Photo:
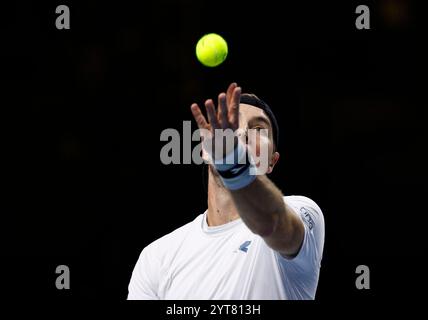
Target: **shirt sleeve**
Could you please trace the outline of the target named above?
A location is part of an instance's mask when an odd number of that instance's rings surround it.
[[[128,288],[128,300],[159,300],[158,291],[159,275],[159,271],[160,271],[158,258],[152,253],[149,246],[144,249],[140,255],[138,260],[134,268]]]
[[[284,283],[284,287],[288,296],[294,299],[314,299],[318,282],[324,243],[324,222],[323,213],[316,203],[307,197],[299,196],[293,196],[291,197],[284,197],[284,201],[293,209],[293,213],[297,215],[302,221],[304,225],[304,239],[301,247],[297,255],[293,258],[285,257],[276,252],[277,259]]]

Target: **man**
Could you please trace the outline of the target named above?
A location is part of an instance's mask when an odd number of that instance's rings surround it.
[[[208,199],[208,209],[191,222],[148,245],[142,252],[134,269],[130,283],[128,299],[314,299],[317,287],[324,242],[324,220],[321,210],[314,201],[302,196],[283,196],[281,192],[265,174],[255,173],[254,168],[261,164],[253,161],[263,148],[268,151],[268,164],[263,173],[270,174],[279,160],[278,145],[278,127],[276,119],[268,105],[254,95],[242,94],[236,83],[232,83],[225,93],[219,94],[217,111],[212,100],[205,101],[207,120],[196,103],[191,106],[192,113],[200,129],[210,132],[210,136],[205,135],[204,154],[209,160]],[[239,136],[238,132],[245,132],[267,128],[268,137],[257,136],[255,147],[251,148],[245,141],[246,134]],[[231,146],[225,146],[215,133],[228,129],[235,133],[235,139]]]

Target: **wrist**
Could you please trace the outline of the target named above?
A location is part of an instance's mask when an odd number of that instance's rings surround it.
[[[239,141],[238,141],[237,145],[233,151],[226,155],[223,159],[215,160],[214,159],[213,164],[219,174],[220,175],[224,185],[231,190],[236,190],[241,189],[245,187],[251,183],[256,179],[255,171],[255,167],[251,157],[247,151],[246,145]]]

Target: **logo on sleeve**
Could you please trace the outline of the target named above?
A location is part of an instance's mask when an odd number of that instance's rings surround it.
[[[300,213],[303,220],[310,230],[312,230],[315,225],[314,221],[311,216],[309,210],[304,207],[301,207],[300,209]]]

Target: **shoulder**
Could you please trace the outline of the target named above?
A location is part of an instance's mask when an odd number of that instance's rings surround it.
[[[322,215],[322,212],[320,208],[316,202],[310,198],[305,196],[297,195],[291,195],[289,196],[284,196],[283,198],[285,203],[291,206],[297,206],[295,207],[303,206],[307,205],[306,206],[310,207],[315,210],[320,212]]]
[[[304,239],[298,254],[294,257],[290,258],[281,256],[278,252],[276,255],[280,270],[285,280],[289,284],[286,288],[288,296],[294,299],[314,299],[318,282],[319,275],[323,253],[325,228],[323,214],[316,202],[309,198],[304,196],[285,196],[284,201],[303,222],[305,231],[304,235]]]
[[[291,207],[293,212],[298,215],[304,225],[305,230],[303,243],[296,257],[290,259],[291,261],[305,263],[310,262],[309,265],[315,266],[319,266],[322,256],[324,244],[325,226],[323,212],[316,202],[309,198],[304,196],[285,196],[284,200],[287,206]]]
[[[186,237],[186,235],[193,231],[202,218],[200,214],[197,218],[183,226],[156,240],[151,243],[142,250],[133,271],[132,276],[128,288],[129,292],[128,299],[159,299],[159,285],[162,275],[165,274],[165,269],[168,265],[168,252],[171,252],[171,249],[178,248],[180,244]]]
[[[293,196],[284,196],[283,198],[285,203],[292,208],[295,213],[298,214],[309,229],[313,228],[316,221],[323,227],[324,225],[324,218],[323,213],[321,209],[315,201],[305,196],[291,195]]]
[[[202,221],[203,214],[199,214],[195,219],[154,241],[148,245],[143,249],[142,254],[153,256],[151,255],[155,255],[160,258],[165,252],[170,251],[174,246],[178,246],[187,236],[195,231],[195,229],[200,228]]]

